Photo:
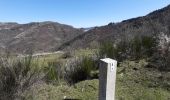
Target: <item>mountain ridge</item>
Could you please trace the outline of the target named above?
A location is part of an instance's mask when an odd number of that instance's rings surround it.
[[[59,46],[63,42],[67,41],[70,39],[71,39],[77,35],[81,34],[83,31],[84,30],[74,28],[74,27],[68,25],[62,24],[55,22],[51,22],[48,21],[44,22],[36,22],[24,24],[17,24],[13,25],[9,24],[1,24],[2,29],[0,31],[0,44],[1,44],[0,48],[3,49],[9,50],[15,53],[28,53],[33,51],[36,52],[42,52],[51,51],[51,48]]]
[[[153,36],[161,33],[170,34],[170,5],[152,12],[144,16],[128,19],[118,23],[112,23],[112,22],[107,25],[102,26],[98,27],[86,28],[74,28],[73,26],[57,23],[59,22],[44,21],[46,22],[33,22],[25,24],[11,23],[10,22],[6,23],[0,23],[0,50],[3,51],[8,50],[15,53],[28,53],[32,51],[37,52],[45,52],[52,51],[65,50],[69,50],[81,48],[96,48],[97,45],[104,41],[110,41],[114,43],[121,40],[126,38],[130,39],[136,35],[142,35]]]
[[[69,42],[64,44],[59,48],[56,49],[58,50],[62,50],[70,48],[90,48],[88,47],[92,48],[99,44],[100,42],[105,41],[110,41],[114,42],[119,41],[124,38],[128,38],[129,39],[137,35],[141,35],[152,36],[157,35],[161,33],[170,34],[170,5],[168,5],[168,6],[158,10],[154,11],[150,13],[145,16],[135,17],[137,18],[133,18],[126,20],[121,21],[123,22],[115,23],[110,23],[107,25],[99,27],[96,27],[93,29],[84,33],[83,34],[83,35],[77,37],[73,40],[69,41]]]

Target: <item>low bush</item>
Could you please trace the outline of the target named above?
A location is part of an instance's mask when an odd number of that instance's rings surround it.
[[[105,42],[101,43],[99,50],[99,56],[100,58],[105,57],[115,58],[114,57],[114,51],[115,47],[114,49],[112,42],[106,41],[108,42]]]
[[[46,77],[45,78],[48,83],[59,84],[60,82],[64,77],[64,72],[63,67],[64,67],[61,62],[57,61],[52,61],[54,62],[48,62],[48,66],[44,68],[44,72],[46,73]]]
[[[144,58],[151,57],[155,51],[154,51],[156,47],[156,42],[155,38],[148,36],[135,36],[133,39],[129,40],[122,40],[119,42],[113,45],[113,43],[111,42],[107,42],[101,43],[101,45],[99,49],[99,56],[100,58],[107,57],[115,59],[119,61],[119,62],[124,60],[127,59],[131,59],[138,60],[142,58]]]
[[[150,63],[152,63],[156,64],[158,69],[161,71],[170,71],[170,43],[169,46],[168,44],[166,48],[163,49],[165,50],[158,51],[156,57],[153,57],[153,61]]]
[[[32,57],[30,56],[31,57],[27,57],[22,60],[20,59],[15,60],[3,58],[0,59],[0,99],[3,100],[7,100],[22,99],[22,95],[21,94],[35,83],[41,79],[42,79],[40,74],[40,70],[34,69],[33,69],[35,65],[32,62]]]
[[[88,57],[83,57],[82,59],[74,60],[76,61],[72,62],[73,63],[69,65],[71,66],[67,66],[65,70],[65,79],[69,84],[73,84],[78,82],[81,81],[88,79],[91,79],[92,77],[92,76],[91,72],[97,69],[95,62],[92,58]]]
[[[152,59],[150,59],[150,65],[154,65],[154,67],[159,69],[161,71],[170,71],[170,40],[169,42],[170,37],[169,36],[164,34],[160,34],[157,38],[158,44],[156,47],[154,54],[152,57]]]
[[[153,55],[156,50],[156,48],[157,42],[155,38],[150,36],[142,36],[138,37],[140,36],[136,36],[132,39],[130,49],[131,47],[131,54],[133,58],[137,59],[137,60],[141,58],[145,58],[153,56]]]

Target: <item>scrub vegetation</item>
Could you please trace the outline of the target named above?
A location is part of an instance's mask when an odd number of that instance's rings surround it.
[[[116,92],[116,96],[117,100],[166,100],[170,99],[170,71],[169,73],[170,66],[169,47],[167,42],[166,48],[159,47],[159,42],[155,37],[141,36],[135,36],[132,40],[126,41],[121,41],[114,44],[113,45],[110,41],[102,43],[98,49],[90,50],[92,49],[77,50],[73,52],[68,52],[60,54],[45,56],[41,56],[33,57],[31,55],[26,57],[1,57],[0,64],[0,99],[5,100],[50,100],[73,99],[94,100],[98,99],[98,77],[99,73],[98,68],[99,64],[99,60],[104,57],[109,57],[115,59],[119,61],[118,66],[117,73]]]

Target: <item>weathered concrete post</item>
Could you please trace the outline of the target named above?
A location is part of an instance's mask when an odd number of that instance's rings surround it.
[[[117,61],[109,58],[104,58],[106,59],[101,59],[99,69],[99,100],[115,100],[115,91],[116,77]]]

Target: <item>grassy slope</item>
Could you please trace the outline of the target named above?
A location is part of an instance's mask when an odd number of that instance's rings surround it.
[[[138,62],[130,61],[126,61],[121,64],[120,65],[118,69],[119,74],[117,76],[117,88],[116,86],[117,98],[119,100],[156,100],[168,100],[168,97],[170,100],[170,91],[160,86],[162,85],[161,81],[159,85],[158,80],[159,82],[158,77],[163,74],[162,73],[154,69],[149,69],[145,67],[147,64],[148,63],[144,61],[146,60],[142,60]]]
[[[146,68],[147,62],[144,60],[142,60],[138,62],[130,61],[125,61],[118,66],[117,74],[116,93],[116,98],[119,100],[169,100],[170,98],[170,82],[167,80],[170,79],[170,75],[168,78],[168,73],[160,72],[154,69],[150,68]],[[31,100],[62,100],[64,97],[69,98],[75,99],[90,100],[97,100],[98,98],[98,80],[96,79],[94,80],[88,80],[80,82],[71,87],[63,84],[63,85],[58,86],[43,84],[36,85],[30,89],[30,90],[25,93],[26,99]],[[160,77],[163,77],[163,80],[160,80]]]

